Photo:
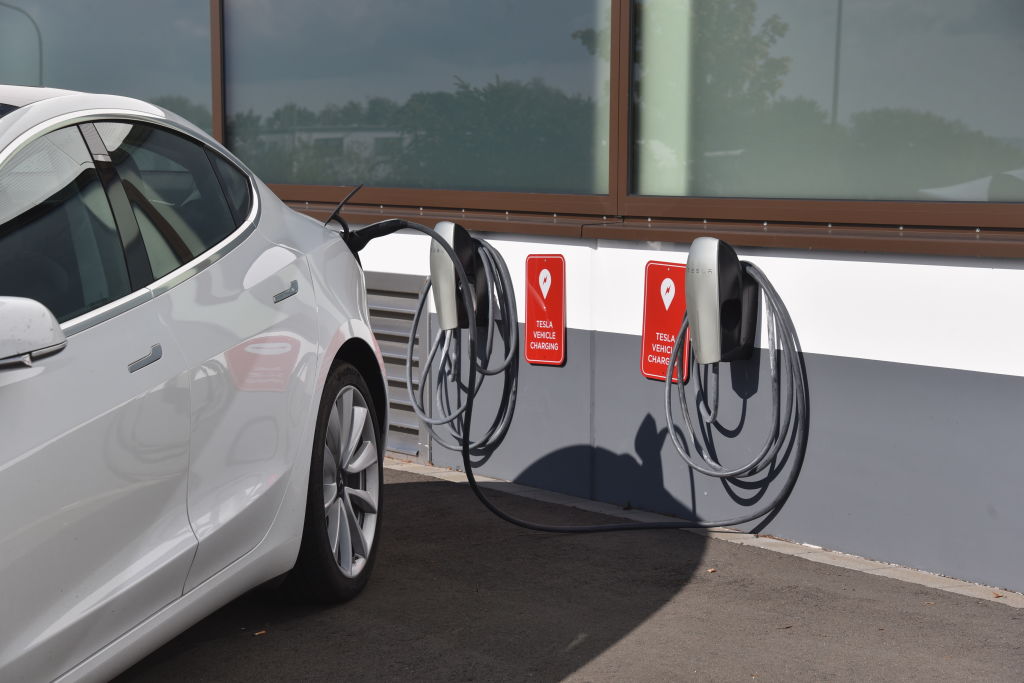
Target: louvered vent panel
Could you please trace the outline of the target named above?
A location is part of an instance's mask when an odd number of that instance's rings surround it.
[[[365,272],[371,325],[385,361],[389,398],[389,422],[388,449],[403,457],[429,461],[427,436],[422,432],[422,426],[410,404],[405,379],[405,357],[419,293],[427,277],[369,271]],[[423,321],[420,327],[420,334],[416,341],[413,369],[414,382],[426,351],[424,341],[429,322]]]

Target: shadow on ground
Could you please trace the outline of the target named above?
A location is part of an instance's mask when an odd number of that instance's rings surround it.
[[[690,533],[661,531],[568,536],[526,531],[501,521],[482,508],[467,487],[386,470],[384,531],[375,573],[365,593],[349,604],[328,608],[294,605],[272,592],[251,592],[216,612],[126,672],[118,681],[217,681],[366,679],[457,680],[526,679],[559,680],[575,671],[622,639],[673,598],[700,568],[706,539]],[[512,512],[539,521],[558,523],[598,523],[619,520],[494,492],[491,497]]]

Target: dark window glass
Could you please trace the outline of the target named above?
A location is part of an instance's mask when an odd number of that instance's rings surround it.
[[[209,156],[212,160],[228,201],[237,226],[241,225],[249,213],[252,203],[250,183],[248,176],[231,163],[216,153],[210,152]]]
[[[941,201],[1024,201],[1024,89],[1019,87],[1024,29],[1024,4],[1018,0],[932,0],[921,2],[815,0],[637,0],[635,25],[633,187],[640,195]]]
[[[61,0],[11,0],[0,4],[0,83],[23,85],[40,85],[86,91],[118,94],[136,97],[164,106],[207,130],[211,130],[210,0],[176,0],[172,2],[140,2],[136,0],[112,0],[69,2]]]
[[[0,295],[26,297],[42,302],[63,322],[127,295],[131,291],[124,254],[108,201],[78,128],[70,127],[53,132],[28,144],[8,161],[0,171]]]
[[[99,122],[96,126],[121,179],[139,226],[150,260],[154,277],[159,278],[209,249],[233,232],[235,224],[216,175],[203,147],[171,132],[148,125],[122,122]]]
[[[229,147],[266,182],[326,185],[364,183],[377,186],[593,194],[607,193],[611,0],[377,0],[371,1],[297,0],[286,3],[225,0],[226,85]]]

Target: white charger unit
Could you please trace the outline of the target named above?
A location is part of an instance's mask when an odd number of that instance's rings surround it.
[[[688,255],[685,279],[685,294],[693,348],[697,363],[705,364],[748,359],[752,353],[757,318],[758,292],[757,284],[745,271],[734,249],[726,243],[712,237],[699,237],[692,243]]]

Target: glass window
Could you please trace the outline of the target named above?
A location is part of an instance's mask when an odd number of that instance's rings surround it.
[[[266,182],[328,185],[361,183],[392,187],[605,194],[608,190],[608,121],[611,0],[360,0],[342,3],[331,0],[299,0],[289,3],[268,3],[256,0],[225,0],[226,93],[229,147]]]
[[[62,323],[126,295],[131,292],[123,250],[108,201],[83,139],[77,128],[71,127],[53,132],[28,144],[11,158],[0,171],[0,295],[26,297],[43,302]]]
[[[236,226],[240,226],[249,214],[252,203],[250,182],[248,176],[233,164],[214,152],[208,152],[212,161],[228,201]]]
[[[1024,28],[1024,4],[1010,0],[903,2],[870,0],[638,0],[636,18],[633,119],[633,191],[647,195],[862,199],[879,200],[1024,201],[1024,90],[1018,86],[1022,55],[1020,37]]]
[[[116,122],[99,122],[96,126],[118,172],[137,221],[151,264],[154,277],[160,278],[215,245],[234,231],[235,224],[216,175],[203,147],[169,131],[143,124]]]
[[[0,4],[0,84],[37,85],[133,96],[164,106],[207,130],[211,130],[211,97],[210,0],[178,0],[174,2],[139,2],[135,0],[9,0]]]

